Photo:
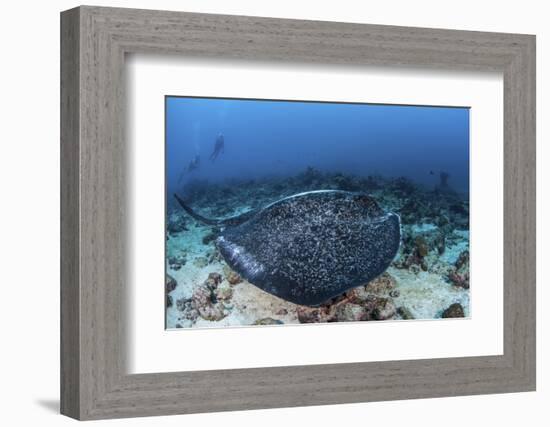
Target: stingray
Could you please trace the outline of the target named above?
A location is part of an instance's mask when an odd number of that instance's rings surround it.
[[[330,190],[321,190],[302,193],[283,198],[262,208],[224,219],[207,218],[197,213],[177,195],[175,196],[181,206],[189,215],[199,221],[222,229],[215,243],[227,264],[250,283],[267,292],[295,304],[317,306],[353,288],[366,284],[384,272],[396,256],[401,239],[400,220],[397,214],[383,211],[373,197],[364,193]]]

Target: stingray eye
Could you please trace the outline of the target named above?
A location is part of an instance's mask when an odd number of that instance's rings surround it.
[[[358,194],[354,196],[354,201],[362,204],[368,206],[370,206],[376,203],[373,198],[365,194]]]
[[[359,194],[354,197],[354,201],[360,206],[367,210],[369,214],[373,215],[377,215],[383,213],[375,199],[365,194]]]

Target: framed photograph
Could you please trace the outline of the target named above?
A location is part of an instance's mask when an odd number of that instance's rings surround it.
[[[200,98],[167,96],[165,105],[166,131],[166,190],[167,328],[266,325],[401,319],[406,320],[469,316],[469,108],[251,99]]]
[[[192,413],[535,390],[535,36],[528,35],[398,27],[84,6],[61,13],[61,244],[61,412],[77,420]]]

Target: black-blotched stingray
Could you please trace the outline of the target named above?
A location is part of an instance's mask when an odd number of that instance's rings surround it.
[[[399,215],[384,212],[372,197],[363,193],[332,190],[321,190],[302,193],[283,198],[261,209],[248,211],[240,215],[224,219],[212,219],[201,216],[188,206],[180,197],[174,195],[184,210],[195,219],[207,224],[223,227],[216,244],[228,265],[253,285],[280,298],[301,305],[316,306],[352,288],[368,283],[386,270],[398,251],[401,236]]]

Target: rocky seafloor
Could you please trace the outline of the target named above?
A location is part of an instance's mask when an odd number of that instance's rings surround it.
[[[334,173],[324,173],[309,167],[304,172],[292,177],[234,181],[217,184],[194,180],[181,188],[181,193],[196,210],[209,217],[226,217],[263,206],[281,198],[301,192],[323,189],[335,189],[366,192],[375,198],[383,209],[401,214],[402,240],[398,255],[384,274],[372,281],[349,291],[317,307],[307,307],[294,304],[267,293],[245,281],[224,262],[214,243],[220,230],[197,222],[171,202],[167,208],[166,253],[166,325],[168,329],[178,328],[265,325],[350,321],[432,319],[470,316],[469,269],[469,203],[466,195],[455,192],[445,173],[440,174],[440,183],[431,189],[419,186],[406,178],[360,177]]]

